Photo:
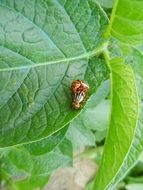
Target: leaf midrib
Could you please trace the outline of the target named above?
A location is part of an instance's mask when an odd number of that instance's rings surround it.
[[[107,47],[108,43],[107,42],[103,43],[100,47],[88,52],[87,52],[79,34],[76,27],[75,26],[72,20],[69,15],[63,7],[62,7],[65,13],[69,18],[75,29],[76,30],[83,47],[85,51],[85,53],[78,55],[78,56],[66,58],[63,52],[51,38],[50,35],[48,35],[48,33],[42,30],[38,25],[33,22],[28,18],[20,12],[12,9],[9,7],[0,3],[0,6],[2,6],[8,9],[13,12],[17,12],[15,13],[19,14],[34,25],[39,30],[41,31],[44,36],[45,37],[47,38],[48,37],[48,41],[50,38],[50,40],[57,48],[63,54],[64,58],[58,59],[60,60],[51,61],[36,63],[31,60],[30,59],[8,47],[7,47],[0,45],[0,47],[6,48],[7,49],[17,54],[21,57],[22,57],[28,61],[32,63],[32,65],[19,66],[4,68],[0,69],[0,72],[6,71],[10,71],[24,69],[36,67],[43,66],[51,64],[67,62],[78,60],[85,58],[88,58],[97,54],[104,51]],[[59,6],[61,6],[61,4],[57,2]]]
[[[34,65],[27,65],[23,66],[15,67],[4,68],[0,69],[0,72],[6,71],[10,71],[24,69],[32,68],[37,67],[49,65],[59,63],[61,63],[74,61],[78,60],[77,61],[84,58],[89,58],[96,55],[97,54],[99,54],[104,51],[107,47],[108,43],[106,42],[104,43],[103,44],[103,45],[98,48],[93,50],[93,51],[88,52],[84,54],[82,54],[78,56],[68,58],[56,60],[57,61],[53,61],[37,63]],[[27,59],[26,57],[20,54],[19,55]],[[14,51],[10,49],[12,51],[15,53],[18,53]],[[31,61],[30,59],[29,61]]]
[[[107,37],[111,36],[111,32],[114,19],[116,12],[116,11],[118,4],[118,0],[114,0],[114,4],[111,15],[109,24],[106,32],[105,33],[105,37]]]

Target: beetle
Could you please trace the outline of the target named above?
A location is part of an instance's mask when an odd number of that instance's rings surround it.
[[[89,88],[89,87],[84,81],[80,80],[74,80],[71,85],[71,91],[73,96],[72,107],[75,109],[79,109],[84,101],[85,101]]]

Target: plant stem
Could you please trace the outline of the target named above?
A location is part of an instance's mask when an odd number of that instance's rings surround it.
[[[116,10],[117,10],[118,0],[114,0],[114,5],[112,11],[110,20],[107,30],[104,35],[106,36],[104,37],[109,37],[111,34],[112,27],[115,16]]]
[[[76,156],[79,157],[84,158],[85,157],[96,160],[96,158],[100,155],[102,155],[103,150],[103,146],[100,147],[90,148],[86,150],[82,153]]]

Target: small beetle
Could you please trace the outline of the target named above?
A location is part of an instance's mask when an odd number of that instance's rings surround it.
[[[85,100],[87,93],[89,89],[89,86],[82,81],[80,80],[77,80],[73,81],[71,85],[71,89],[73,96],[72,107],[75,109],[79,109],[81,107],[81,103]]]

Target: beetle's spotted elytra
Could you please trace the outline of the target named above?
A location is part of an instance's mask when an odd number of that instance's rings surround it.
[[[74,80],[71,85],[71,91],[73,96],[72,107],[75,109],[80,109],[83,102],[85,101],[87,93],[89,89],[89,87],[84,81],[80,80]]]

